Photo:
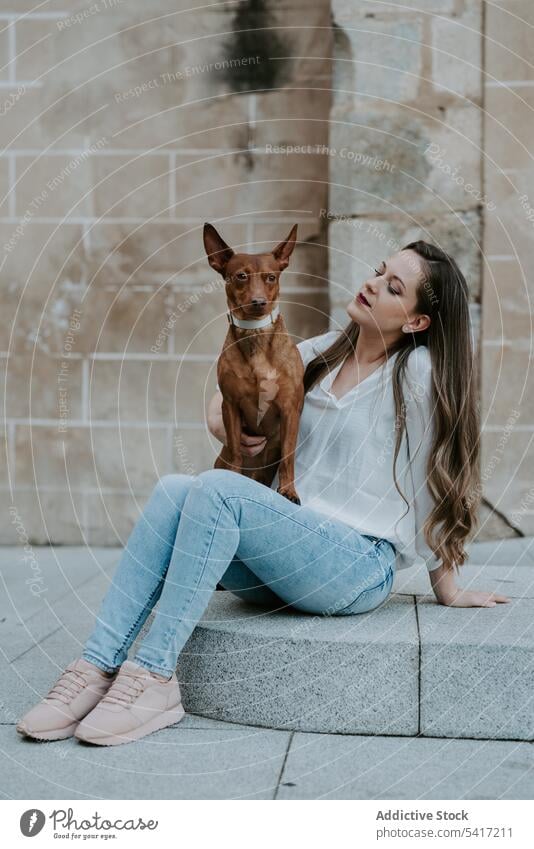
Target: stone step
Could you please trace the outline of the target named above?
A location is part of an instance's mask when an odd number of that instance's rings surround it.
[[[433,596],[393,592],[385,604],[371,613],[340,617],[311,616],[297,612],[271,612],[248,604],[227,592],[217,592],[180,656],[177,670],[186,710],[210,718],[277,729],[337,733],[529,740],[534,739],[534,599],[524,596],[493,608],[452,608],[437,604]],[[490,589],[487,580],[478,587]]]

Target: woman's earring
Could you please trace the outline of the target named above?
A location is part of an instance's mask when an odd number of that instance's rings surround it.
[[[411,331],[410,330],[407,326],[403,326],[402,330],[404,330],[402,331],[406,333]]]

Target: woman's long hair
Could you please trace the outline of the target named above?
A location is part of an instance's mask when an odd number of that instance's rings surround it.
[[[398,485],[395,467],[403,435],[406,429],[404,396],[402,386],[409,354],[416,346],[425,345],[429,350],[432,367],[432,390],[431,407],[434,419],[433,438],[427,469],[427,484],[435,504],[424,526],[424,536],[428,545],[448,569],[463,565],[466,558],[464,543],[478,524],[478,510],[480,501],[479,456],[480,447],[479,414],[476,392],[477,387],[469,311],[469,292],[466,280],[454,259],[436,246],[420,240],[408,244],[402,249],[414,251],[422,260],[424,277],[417,290],[416,312],[428,315],[432,322],[426,330],[404,335],[398,342],[386,350],[387,358],[398,351],[392,373],[395,414],[398,423],[393,465],[393,475],[396,488],[408,506],[408,502]],[[308,363],[303,380],[306,392],[354,351],[360,325],[351,320],[333,344]]]

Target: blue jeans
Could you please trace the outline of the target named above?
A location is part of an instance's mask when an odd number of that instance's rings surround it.
[[[307,613],[337,615],[364,613],[381,605],[389,595],[393,581],[395,549],[389,541],[365,535],[346,524],[330,518],[306,506],[294,504],[273,489],[231,470],[211,469],[196,475],[174,474],[161,477],[130,536],[110,586],[98,611],[95,627],[84,648],[82,657],[109,672],[119,668],[156,602],[154,620],[138,649],[134,661],[156,673],[170,676],[176,668],[178,655],[204,612],[218,583],[242,599],[275,610],[293,608]]]

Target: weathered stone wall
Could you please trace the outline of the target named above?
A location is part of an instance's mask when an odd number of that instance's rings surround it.
[[[528,0],[509,0],[500,7],[477,0],[319,0],[245,0],[189,11],[195,2],[120,0],[51,0],[32,12],[35,2],[0,0],[0,51],[7,59],[0,73],[0,278],[3,312],[0,349],[6,392],[1,510],[3,542],[123,543],[157,477],[172,471],[196,472],[211,467],[219,446],[205,431],[205,406],[215,387],[215,364],[226,330],[224,289],[204,259],[202,222],[213,221],[231,245],[255,251],[276,244],[298,221],[300,243],[283,278],[282,306],[290,331],[299,339],[347,322],[345,306],[371,265],[410,239],[421,235],[455,254],[470,283],[473,321],[480,356],[483,432],[484,536],[534,532],[532,372],[529,368],[532,284],[529,273],[534,215],[532,152],[532,39],[534,12]]]
[[[330,277],[333,323],[346,321],[344,305],[358,283],[378,261],[413,238],[427,238],[455,255],[471,283],[475,318],[480,301],[481,175],[481,2],[460,3],[449,0],[395,4],[333,0],[334,19],[337,26],[335,95],[332,113],[330,175]]]
[[[9,58],[1,78],[0,173],[3,320],[0,347],[7,389],[2,505],[2,542],[20,541],[104,544],[123,542],[158,477],[171,471],[197,472],[211,467],[220,446],[205,430],[205,407],[215,388],[215,365],[227,329],[225,289],[208,265],[202,243],[202,222],[214,222],[230,245],[252,251],[273,247],[299,222],[299,244],[283,280],[281,306],[289,329],[299,339],[321,332],[328,327],[326,250],[319,210],[327,204],[327,158],[316,153],[288,152],[289,145],[328,143],[332,31],[329,2],[222,3],[195,13],[194,2],[97,0],[93,3],[52,0],[32,13],[34,3],[4,0],[0,6],[1,55]]]
[[[484,87],[484,151],[483,162],[485,191],[496,207],[484,212],[484,259],[482,271],[482,375],[481,398],[484,420],[482,473],[487,500],[517,532],[534,535],[534,372],[532,359],[534,278],[532,274],[534,251],[534,68],[534,4],[528,0],[508,0],[500,4],[487,3],[485,21],[486,42]]]

